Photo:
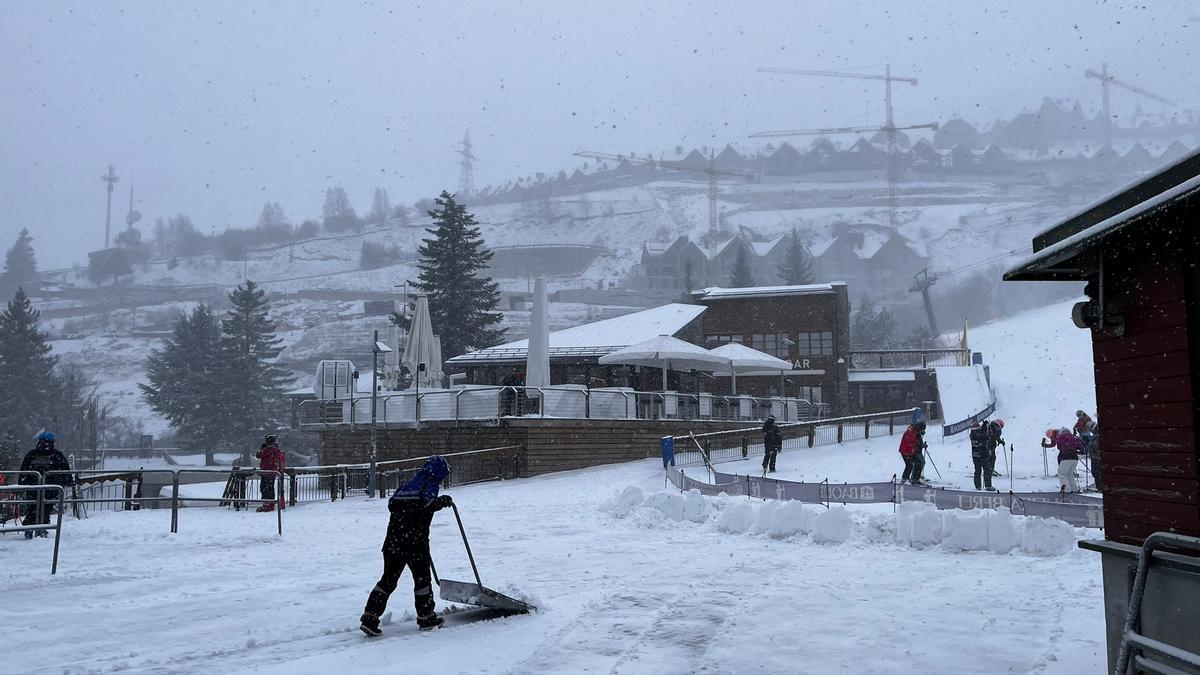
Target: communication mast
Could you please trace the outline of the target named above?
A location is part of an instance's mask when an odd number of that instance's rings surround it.
[[[108,249],[110,242],[111,220],[111,210],[112,196],[115,183],[119,182],[119,177],[115,173],[114,165],[109,164],[107,173],[101,176],[101,180],[107,183],[107,195],[106,222],[104,248]]]
[[[455,152],[460,155],[460,175],[458,187],[458,194],[461,196],[468,196],[474,194],[475,190],[473,164],[476,159],[472,151],[472,145],[468,131],[464,134],[464,138],[460,145],[461,147]]]

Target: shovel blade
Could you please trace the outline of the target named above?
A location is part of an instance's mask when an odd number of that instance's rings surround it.
[[[529,604],[474,583],[439,579],[440,598],[445,601],[486,607],[510,613],[527,613],[536,608]]]

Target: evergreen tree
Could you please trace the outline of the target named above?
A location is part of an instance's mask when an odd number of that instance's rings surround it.
[[[200,304],[188,315],[180,315],[171,337],[167,339],[162,349],[153,351],[147,361],[146,378],[149,384],[139,384],[144,400],[155,412],[168,421],[175,431],[181,445],[191,449],[204,449],[207,463],[212,463],[215,444],[226,436],[226,421],[223,417],[229,406],[225,402],[223,376],[226,369],[220,366],[223,355],[219,322],[206,304]]]
[[[745,247],[739,247],[730,279],[730,283],[731,287],[738,288],[751,287],[755,285],[755,281],[753,271],[749,260],[749,256]]]
[[[323,210],[323,225],[326,230],[332,232],[339,232],[347,230],[357,225],[357,215],[344,189],[340,185],[327,189]]]
[[[225,440],[242,448],[248,448],[258,434],[281,427],[284,410],[282,393],[292,380],[290,373],[274,363],[282,349],[282,340],[275,335],[276,325],[269,315],[270,306],[264,291],[248,279],[244,285],[238,286],[229,296],[232,306],[222,324],[223,386],[227,406]]]
[[[851,338],[852,345],[861,349],[892,349],[896,343],[896,334],[897,326],[894,318],[889,310],[884,308],[877,311],[869,296],[864,293],[860,300],[858,310],[854,316]]]
[[[686,260],[683,265],[684,279],[684,288],[681,295],[681,301],[690,305],[693,301],[691,294],[694,285],[693,272],[693,266],[690,260]]]
[[[55,372],[56,358],[52,356],[47,334],[38,329],[39,312],[33,308],[23,289],[19,288],[0,316],[0,429],[13,432],[19,441],[29,439],[39,429],[49,424],[48,416],[56,388]]]
[[[370,222],[382,225],[388,218],[392,211],[387,191],[381,187],[376,187],[373,194],[372,205],[369,217]]]
[[[778,273],[786,285],[798,285],[811,284],[816,281],[812,271],[811,259],[800,238],[797,230],[793,227]]]
[[[7,430],[0,442],[0,471],[12,471],[19,470],[24,453],[23,448],[17,440],[12,430]],[[11,481],[15,484],[15,478]]]
[[[489,278],[478,275],[488,266],[493,254],[484,244],[475,218],[447,192],[443,191],[429,212],[434,226],[426,230],[433,238],[424,239],[419,250],[419,279],[413,286],[428,297],[433,328],[441,337],[443,358],[450,358],[475,348],[490,346],[502,340],[503,330],[498,327],[502,317],[496,310],[500,300],[498,285]]]
[[[11,298],[19,287],[32,287],[37,279],[37,272],[35,256],[32,244],[33,239],[27,229],[22,229],[18,235],[16,241],[6,254],[3,274],[0,277],[0,293],[4,299]]]

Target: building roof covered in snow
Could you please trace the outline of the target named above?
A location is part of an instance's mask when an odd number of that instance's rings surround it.
[[[676,335],[705,312],[705,306],[674,303],[549,333],[549,357],[599,357],[626,346],[662,335]],[[501,361],[522,361],[527,357],[528,339],[494,346],[448,359],[448,363],[461,364]]]
[[[734,288],[712,287],[693,292],[692,297],[699,301],[742,298],[779,296],[807,295],[833,293],[836,286],[845,286],[841,281],[822,284],[771,286]]]

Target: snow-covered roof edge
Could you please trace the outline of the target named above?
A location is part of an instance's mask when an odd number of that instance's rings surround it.
[[[820,284],[781,286],[772,286],[737,288],[711,287],[692,292],[692,297],[698,300],[707,300],[758,297],[821,294],[834,293],[835,287],[846,286],[846,282],[829,282]]]

